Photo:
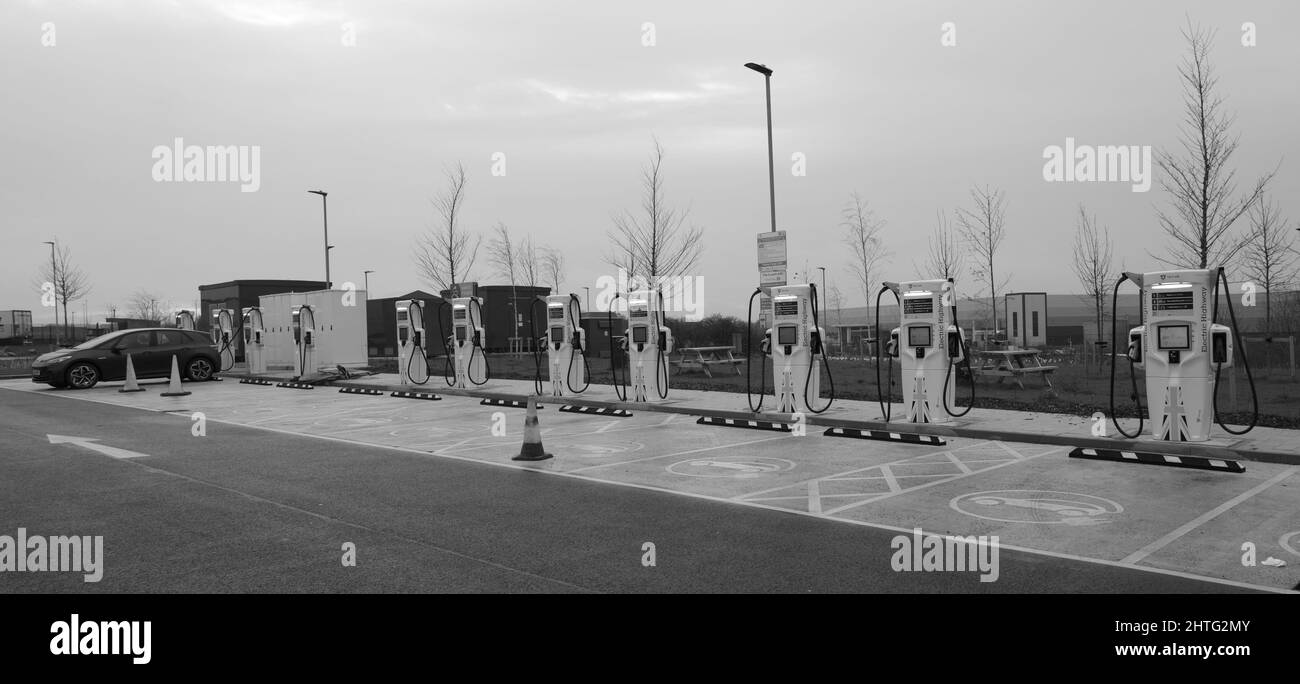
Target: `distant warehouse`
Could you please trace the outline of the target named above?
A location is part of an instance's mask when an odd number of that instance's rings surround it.
[[[0,312],[0,342],[20,343],[31,338],[33,333],[33,319],[31,310],[6,310]]]

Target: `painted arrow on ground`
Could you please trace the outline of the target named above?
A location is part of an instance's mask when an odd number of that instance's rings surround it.
[[[117,459],[146,457],[149,455],[124,449],[96,443],[99,439],[89,438],[48,434],[49,444],[73,444],[102,454]]]

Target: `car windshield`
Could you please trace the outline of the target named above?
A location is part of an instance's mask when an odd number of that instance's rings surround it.
[[[94,348],[107,341],[121,334],[121,331],[114,331],[91,339],[73,347],[73,349],[82,350]]]

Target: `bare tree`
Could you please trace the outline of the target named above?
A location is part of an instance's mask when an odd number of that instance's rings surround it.
[[[977,187],[970,191],[974,206],[970,209],[958,209],[956,215],[961,236],[978,260],[971,270],[973,276],[990,285],[989,296],[992,309],[992,327],[995,331],[998,325],[997,310],[997,293],[1010,279],[998,283],[995,276],[996,253],[1005,237],[1005,198],[1001,190],[993,190],[986,186],[982,189]]]
[[[56,329],[58,325],[57,317],[58,307],[62,307],[64,335],[71,335],[68,316],[68,303],[80,300],[88,295],[92,288],[85,273],[72,262],[70,248],[60,243],[55,239],[55,255],[53,263],[42,263],[33,284],[41,293],[52,292],[56,308]]]
[[[936,211],[937,225],[929,241],[929,249],[923,277],[938,276],[945,279],[951,278],[957,280],[962,269],[964,259],[960,247],[960,237],[952,227],[947,214],[942,211]]]
[[[511,288],[512,308],[518,306],[517,281],[517,275],[519,264],[519,255],[514,242],[507,226],[502,222],[498,222],[493,230],[493,235],[488,244],[488,253],[489,261],[496,271],[496,275],[506,280]],[[515,337],[519,337],[519,316],[514,316]]]
[[[1293,232],[1276,204],[1271,204],[1264,198],[1252,208],[1249,216],[1252,228],[1241,255],[1245,274],[1256,286],[1265,290],[1265,332],[1272,332],[1272,311],[1271,304],[1274,296],[1294,284],[1296,277],[1296,251]]]
[[[541,251],[541,267],[546,281],[553,286],[553,293],[559,294],[564,281],[565,260],[563,251],[549,247],[543,247]]]
[[[1179,138],[1182,149],[1182,157],[1162,150],[1157,155],[1161,186],[1169,195],[1170,209],[1157,211],[1158,222],[1170,240],[1169,256],[1150,255],[1157,260],[1175,267],[1205,268],[1228,265],[1245,245],[1245,240],[1234,239],[1229,232],[1234,222],[1259,201],[1276,170],[1262,176],[1241,196],[1236,196],[1235,171],[1229,164],[1240,140],[1229,132],[1236,117],[1224,111],[1223,98],[1216,93],[1218,78],[1210,61],[1210,49],[1215,33],[1189,23],[1183,34],[1189,45],[1189,51],[1179,70],[1183,86],[1184,116]]]
[[[543,279],[543,258],[539,253],[539,249],[531,236],[526,236],[516,245],[517,270],[522,283],[530,288],[537,288]],[[558,291],[552,293],[558,294]]]
[[[866,298],[867,310],[869,321],[873,293],[879,288],[875,276],[876,269],[890,253],[885,249],[880,235],[887,222],[879,218],[856,190],[843,210],[841,225],[845,230],[843,242],[850,250],[851,261],[849,270],[854,275]]]
[[[135,319],[155,322],[161,325],[165,325],[165,318],[171,307],[167,301],[148,291],[141,289],[134,292],[128,300],[127,305],[131,317]]]
[[[447,170],[447,187],[432,202],[438,215],[437,224],[428,230],[417,242],[416,265],[423,279],[440,290],[449,289],[453,284],[466,280],[476,260],[482,237],[472,236],[459,225],[465,199],[466,175],[463,165],[458,163],[454,170]]]
[[[1074,242],[1074,262],[1072,267],[1083,289],[1085,298],[1091,302],[1094,312],[1097,337],[1098,341],[1106,339],[1103,332],[1103,322],[1106,310],[1106,297],[1110,292],[1108,285],[1112,280],[1113,244],[1109,235],[1108,226],[1099,229],[1095,215],[1090,216],[1084,206],[1080,203],[1077,227]]]
[[[656,279],[687,275],[696,268],[701,254],[703,229],[685,225],[689,212],[669,207],[666,201],[663,167],[664,149],[656,138],[653,151],[648,164],[642,169],[642,185],[643,195],[640,215],[627,211],[613,217],[614,229],[608,235],[613,245],[612,253],[605,258],[612,267],[626,269],[629,279],[640,276],[652,284]]]
[[[833,281],[829,286],[826,295],[827,304],[831,311],[834,328],[836,332],[834,336],[839,342],[839,347],[840,353],[844,353],[846,340],[842,326],[842,311],[844,303],[843,293]]]

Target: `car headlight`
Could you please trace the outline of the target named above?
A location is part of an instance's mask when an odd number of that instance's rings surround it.
[[[35,366],[42,366],[55,365],[71,359],[71,355],[62,355],[52,358],[43,360],[33,364]]]

